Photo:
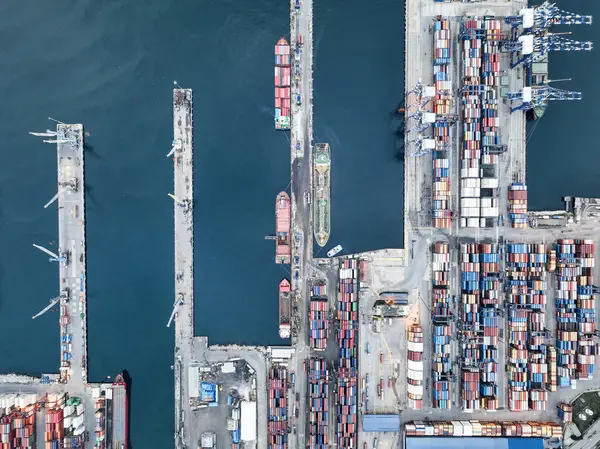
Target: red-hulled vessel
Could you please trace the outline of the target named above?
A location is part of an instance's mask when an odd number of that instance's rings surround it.
[[[277,197],[276,204],[276,263],[281,264],[289,264],[291,256],[290,233],[291,212],[289,195],[285,192],[280,192]]]
[[[275,122],[275,128],[278,130],[285,130],[290,129],[291,106],[290,102],[291,70],[291,61],[290,46],[286,39],[282,37],[277,43],[275,47],[275,68],[274,73],[275,77],[274,81],[275,89],[275,110],[274,114]]]
[[[281,338],[286,339],[290,337],[291,331],[291,286],[290,281],[284,278],[280,283],[279,288],[279,334]]]

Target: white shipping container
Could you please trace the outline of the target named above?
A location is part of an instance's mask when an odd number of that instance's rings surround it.
[[[473,217],[477,217],[478,219],[480,215],[480,208],[474,207],[472,208],[461,208],[460,212],[462,217],[466,217],[468,218]]]
[[[452,421],[453,427],[453,435],[458,437],[463,436],[463,429],[462,424],[458,421]]]
[[[461,178],[478,178],[479,174],[479,168],[461,168]]]
[[[481,217],[486,217],[490,218],[492,217],[496,217],[500,214],[499,213],[498,207],[482,207],[481,210]]]
[[[461,204],[461,208],[479,208],[480,206],[480,199],[478,198],[461,198],[460,202]]]
[[[478,188],[464,188],[462,189],[461,190],[461,198],[469,197],[472,198],[479,198],[480,196],[480,189]]]
[[[479,222],[480,222],[479,218],[467,218],[466,221],[466,227],[471,228],[478,228],[479,226]]]
[[[481,207],[498,207],[498,198],[482,197],[481,202]]]
[[[485,178],[481,179],[481,187],[484,188],[498,188],[499,184],[499,182],[498,178]]]
[[[415,385],[407,384],[407,392],[414,395],[423,395],[423,387],[422,385],[420,386]]]
[[[410,379],[423,381],[423,371],[409,370],[407,376]]]
[[[423,361],[419,362],[408,360],[407,361],[407,366],[408,370],[418,371],[422,371],[423,369]]]
[[[461,228],[463,228],[467,227],[467,219],[465,218],[460,218],[460,220],[459,224]]]
[[[462,179],[461,180],[461,188],[476,188],[481,186],[481,179],[479,178],[464,178]]]
[[[423,352],[423,343],[421,342],[414,342],[408,341],[407,344],[407,350],[415,352]]]

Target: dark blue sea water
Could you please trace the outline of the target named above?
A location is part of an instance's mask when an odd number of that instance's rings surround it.
[[[274,232],[274,199],[289,184],[289,149],[286,134],[272,130],[273,45],[280,36],[288,36],[288,2],[280,0],[145,0],[52,1],[0,2],[0,54],[3,69],[0,75],[2,149],[0,157],[0,280],[1,371],[37,373],[58,370],[58,328],[56,315],[48,314],[33,323],[30,317],[58,292],[57,268],[30,244],[47,245],[57,237],[56,208],[41,208],[56,190],[56,153],[26,133],[53,125],[45,117],[84,124],[89,134],[86,161],[90,379],[99,381],[126,368],[133,378],[131,438],[135,448],[165,448],[173,445],[172,332],[165,327],[173,301],[173,242],[172,201],[166,196],[173,188],[172,163],[164,157],[172,139],[172,80],[195,90],[196,333],[210,336],[212,343],[238,342],[252,344],[277,344],[277,284],[286,271],[273,263],[274,247],[264,236]],[[399,0],[315,0],[315,138],[331,144],[333,165],[331,246],[339,243],[351,252],[402,245],[402,165],[397,162],[391,113],[403,98],[403,6]],[[599,65],[592,55],[569,54],[552,57],[552,78],[574,77],[568,87],[585,91],[584,102],[552,105],[530,140],[529,174],[532,208],[558,205],[561,194],[599,195],[593,113],[599,100],[593,74]],[[600,7],[579,0],[567,2],[572,11],[600,13]],[[594,28],[576,28],[576,37],[592,37]],[[574,165],[563,163],[567,153]]]

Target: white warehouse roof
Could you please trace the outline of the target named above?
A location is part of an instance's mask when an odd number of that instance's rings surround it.
[[[241,429],[241,441],[255,441],[256,439],[257,417],[256,402],[244,401],[241,404],[241,421],[240,425]]]

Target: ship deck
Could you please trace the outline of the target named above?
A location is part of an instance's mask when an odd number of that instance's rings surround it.
[[[121,449],[122,447],[126,447],[127,443],[126,420],[127,420],[126,389],[123,385],[114,385],[112,388],[112,435],[113,449]]]

